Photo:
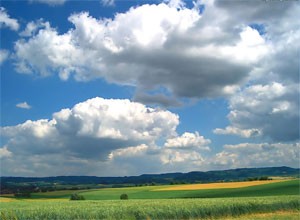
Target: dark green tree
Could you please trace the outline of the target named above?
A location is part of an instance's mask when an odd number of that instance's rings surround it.
[[[128,200],[128,195],[126,194],[121,194],[120,199],[123,200]]]

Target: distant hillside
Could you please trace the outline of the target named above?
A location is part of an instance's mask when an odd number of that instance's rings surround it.
[[[139,184],[155,183],[158,184],[187,183],[212,182],[221,181],[244,180],[248,178],[260,177],[267,176],[292,176],[299,177],[300,168],[296,168],[298,169],[287,167],[270,167],[268,168],[246,168],[234,169],[218,171],[213,171],[203,172],[197,171],[186,173],[176,173],[154,174],[144,174],[139,176],[111,177],[82,176],[67,176],[45,177],[0,177],[1,188],[8,184],[33,183],[41,182],[53,184],[68,184],[72,185],[81,184]]]

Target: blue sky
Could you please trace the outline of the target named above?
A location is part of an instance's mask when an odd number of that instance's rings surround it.
[[[88,175],[106,176],[137,175],[145,173],[184,172],[199,170],[227,169],[241,167],[285,166],[299,167],[299,48],[297,43],[300,37],[299,22],[296,16],[300,10],[298,2],[291,2],[211,1],[183,1],[179,0],[151,1],[106,1],[32,0],[28,1],[1,1],[0,21],[1,35],[0,61],[1,69],[1,143],[0,147],[1,175],[14,176]]]

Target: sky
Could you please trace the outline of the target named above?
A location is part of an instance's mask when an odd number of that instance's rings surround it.
[[[65,175],[125,176],[155,173],[220,170],[247,167],[261,167],[282,166],[299,167],[300,146],[299,141],[299,78],[300,6],[299,1],[277,1],[197,0],[193,1],[175,0],[100,0],[86,1],[64,0],[2,0],[0,8],[1,45],[0,50],[1,84],[1,143],[0,148],[1,176],[58,176]]]

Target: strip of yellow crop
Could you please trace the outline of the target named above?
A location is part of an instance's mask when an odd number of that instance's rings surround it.
[[[165,191],[184,190],[191,190],[210,189],[215,189],[234,188],[239,188],[251,186],[266,184],[280,182],[285,181],[287,180],[268,180],[264,181],[253,181],[237,182],[233,182],[217,183],[199,184],[195,184],[181,185],[164,188],[156,189],[152,190],[154,191]]]
[[[32,199],[28,198],[18,199],[14,198],[0,197],[0,202],[12,202],[17,201],[34,202],[42,202],[47,201],[45,202],[56,201],[67,201],[70,199],[58,198],[42,198]]]
[[[64,201],[69,201],[69,199],[63,198],[39,198],[37,199],[24,199],[24,201],[35,202],[49,202],[53,201],[51,202]]]
[[[16,199],[14,198],[12,198],[0,197],[0,202],[9,202],[16,201]]]

